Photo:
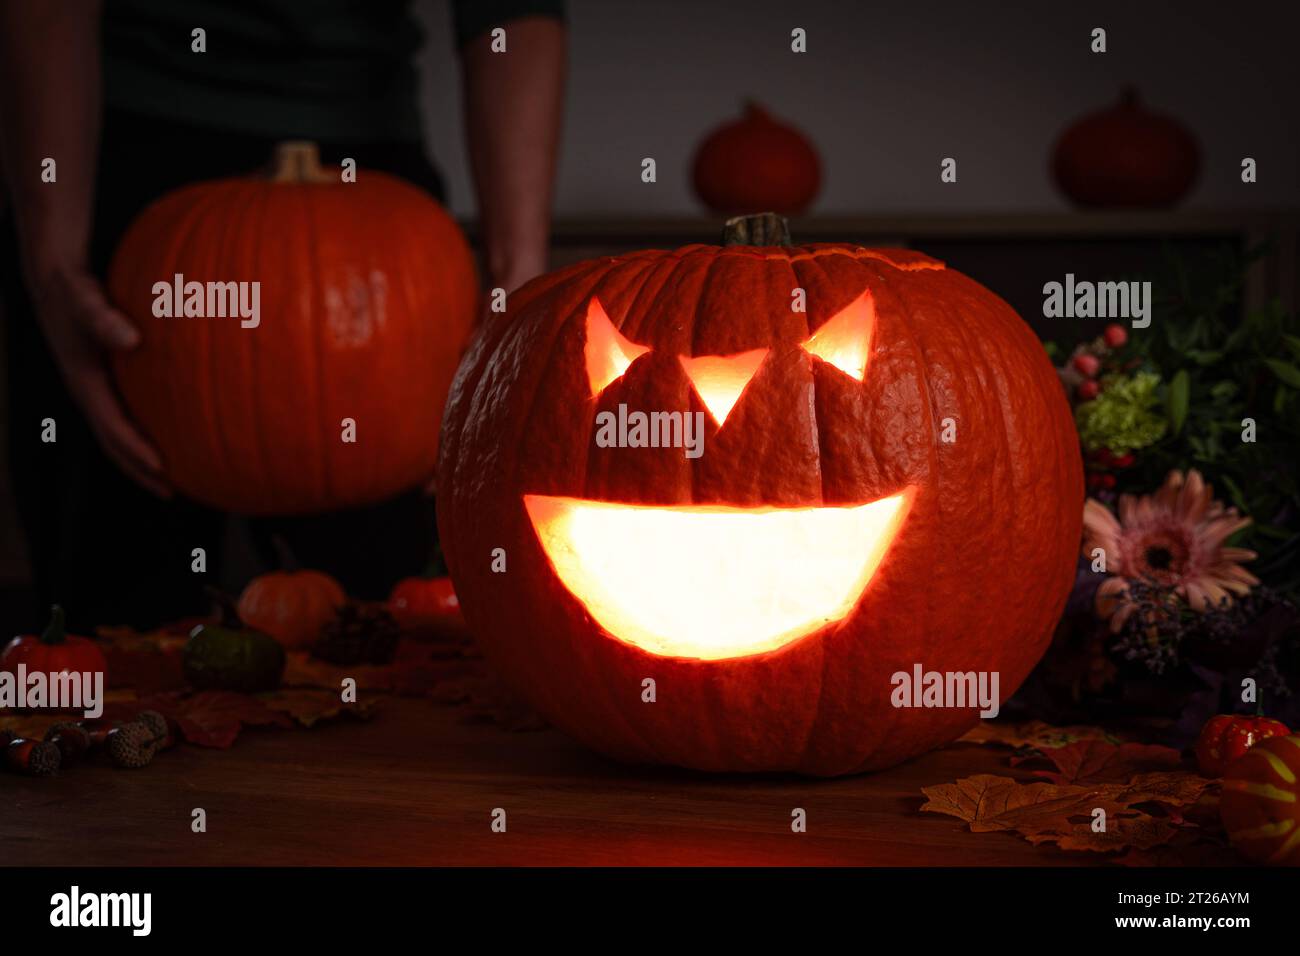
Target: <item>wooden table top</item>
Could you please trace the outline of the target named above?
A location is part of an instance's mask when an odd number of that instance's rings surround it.
[[[0,862],[6,865],[912,865],[1097,865],[1102,856],[1036,847],[1008,833],[971,834],[960,820],[920,811],[922,788],[978,772],[1029,778],[1006,767],[1007,751],[959,743],[884,772],[835,780],[814,780],[785,776],[740,777],[618,765],[592,754],[556,731],[512,733],[487,723],[466,723],[462,710],[421,699],[391,698],[369,722],[346,720],[306,730],[246,730],[229,751],[174,747],[141,771],[124,771],[96,763],[73,766],[50,778],[0,777]],[[207,833],[191,833],[191,813],[198,806],[207,812]],[[791,833],[791,809],[806,809],[807,833]],[[491,832],[493,808],[506,809],[507,832]]]

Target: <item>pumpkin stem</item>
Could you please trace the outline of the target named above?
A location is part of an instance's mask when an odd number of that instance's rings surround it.
[[[204,590],[213,601],[219,615],[219,623],[222,628],[239,629],[243,627],[243,623],[239,616],[236,603],[233,597],[220,589],[210,585],[205,585]]]
[[[759,214],[740,216],[729,219],[725,223],[721,242],[723,246],[743,245],[754,246],[792,246],[788,221],[784,217],[770,211]]]
[[[280,535],[276,534],[271,536],[271,542],[276,554],[281,570],[288,572],[296,572],[301,570],[301,565],[285,539]]]
[[[321,165],[317,144],[310,141],[288,141],[277,144],[267,177],[273,182],[282,183],[331,183],[340,181],[336,176],[326,171]]]
[[[41,637],[41,643],[52,645],[64,643],[66,636],[65,611],[57,604],[52,606],[50,620]]]

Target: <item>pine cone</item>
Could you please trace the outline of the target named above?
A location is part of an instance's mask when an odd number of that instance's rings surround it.
[[[351,602],[339,607],[334,619],[323,626],[320,637],[312,647],[312,652],[316,657],[334,664],[345,665],[364,663],[375,664],[389,663],[393,658],[400,635],[400,629],[396,621],[381,603]]]
[[[130,722],[115,728],[107,734],[106,743],[110,757],[117,766],[127,768],[137,768],[147,766],[152,760],[159,741],[144,723]]]

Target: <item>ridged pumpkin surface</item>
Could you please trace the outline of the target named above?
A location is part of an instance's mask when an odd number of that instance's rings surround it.
[[[110,294],[143,333],[140,347],[116,357],[117,382],[131,413],[162,453],[166,475],[181,492],[210,505],[249,515],[321,512],[381,500],[429,479],[436,465],[438,428],[450,382],[473,320],[477,291],[471,252],[453,219],[423,192],[393,177],[363,169],[354,183],[278,183],[249,178],[198,184],[167,195],[140,214],[121,242],[111,270]],[[260,281],[260,326],[242,329],[239,318],[155,317],[153,285],[178,273],[187,281]],[[355,443],[343,442],[345,417],[355,422]]]
[[[1221,817],[1232,844],[1252,860],[1273,865],[1300,866],[1300,735],[1270,737],[1258,743],[1230,765],[1225,775],[1220,803]]]
[[[1001,698],[1012,694],[1044,652],[1074,576],[1083,498],[1081,459],[1068,407],[1053,368],[1034,334],[1004,302],[975,282],[916,252],[815,244],[803,248],[694,246],[588,261],[536,280],[509,298],[509,312],[479,332],[457,374],[443,427],[438,504],[441,536],[464,614],[493,663],[551,722],[592,747],[619,758],[714,770],[785,770],[831,775],[889,766],[955,738],[977,721],[975,709],[901,709],[891,706],[891,675],[919,663],[928,671],[999,671]],[[756,509],[855,505],[884,498],[913,488],[911,509],[869,584],[847,617],[771,652],[711,661],[657,655],[607,634],[558,579],[525,511],[524,495],[555,495],[634,505],[709,505]],[[598,448],[594,423],[601,409],[704,410],[679,357],[737,354],[755,348],[771,349],[720,428],[706,415],[705,453],[694,461],[675,448]],[[865,291],[874,305],[875,323],[862,382],[807,353],[800,344]],[[584,355],[588,308],[594,295],[625,339],[651,349],[593,399]],[[796,287],[806,292],[807,312],[791,310]],[[494,549],[505,549],[505,573],[492,571]],[[945,418],[955,424],[954,441],[941,441]],[[799,555],[772,553],[771,562],[798,562]],[[646,678],[654,679],[654,703],[644,700]]]

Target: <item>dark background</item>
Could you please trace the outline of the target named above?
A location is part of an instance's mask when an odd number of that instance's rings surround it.
[[[631,249],[714,240],[719,220],[701,209],[691,193],[689,167],[695,146],[710,128],[739,114],[742,101],[752,97],[812,137],[823,158],[823,188],[807,218],[794,224],[796,241],[848,241],[917,247],[978,279],[1008,300],[1043,336],[1070,343],[1091,330],[1086,323],[1041,318],[1042,285],[1073,271],[1079,279],[1156,279],[1171,255],[1195,269],[1207,256],[1270,239],[1271,249],[1248,273],[1243,308],[1278,297],[1293,311],[1297,300],[1297,211],[1300,207],[1300,15],[1293,1],[1227,5],[1213,2],[955,3],[908,4],[814,0],[796,4],[774,0],[569,0],[570,76],[557,196],[554,264]],[[1176,116],[1194,132],[1202,151],[1201,175],[1189,197],[1175,210],[1080,214],[1055,190],[1048,161],[1057,136],[1074,118],[1112,104],[1129,83],[1137,88],[1149,108]],[[452,210],[473,230],[473,202],[461,127],[458,76],[446,4],[419,0],[415,6],[428,35],[419,57],[427,147],[445,174]],[[28,575],[4,472],[0,466],[0,603],[21,593]],[[938,163],[950,155],[958,160],[958,182],[941,184]],[[1249,155],[1259,162],[1259,182],[1240,182],[1240,161]],[[798,25],[808,33],[808,53],[790,52],[790,31]],[[1092,28],[1107,29],[1108,53],[1090,53]],[[640,182],[642,158],[657,159],[658,182]],[[237,552],[243,538],[237,523],[230,532]]]

